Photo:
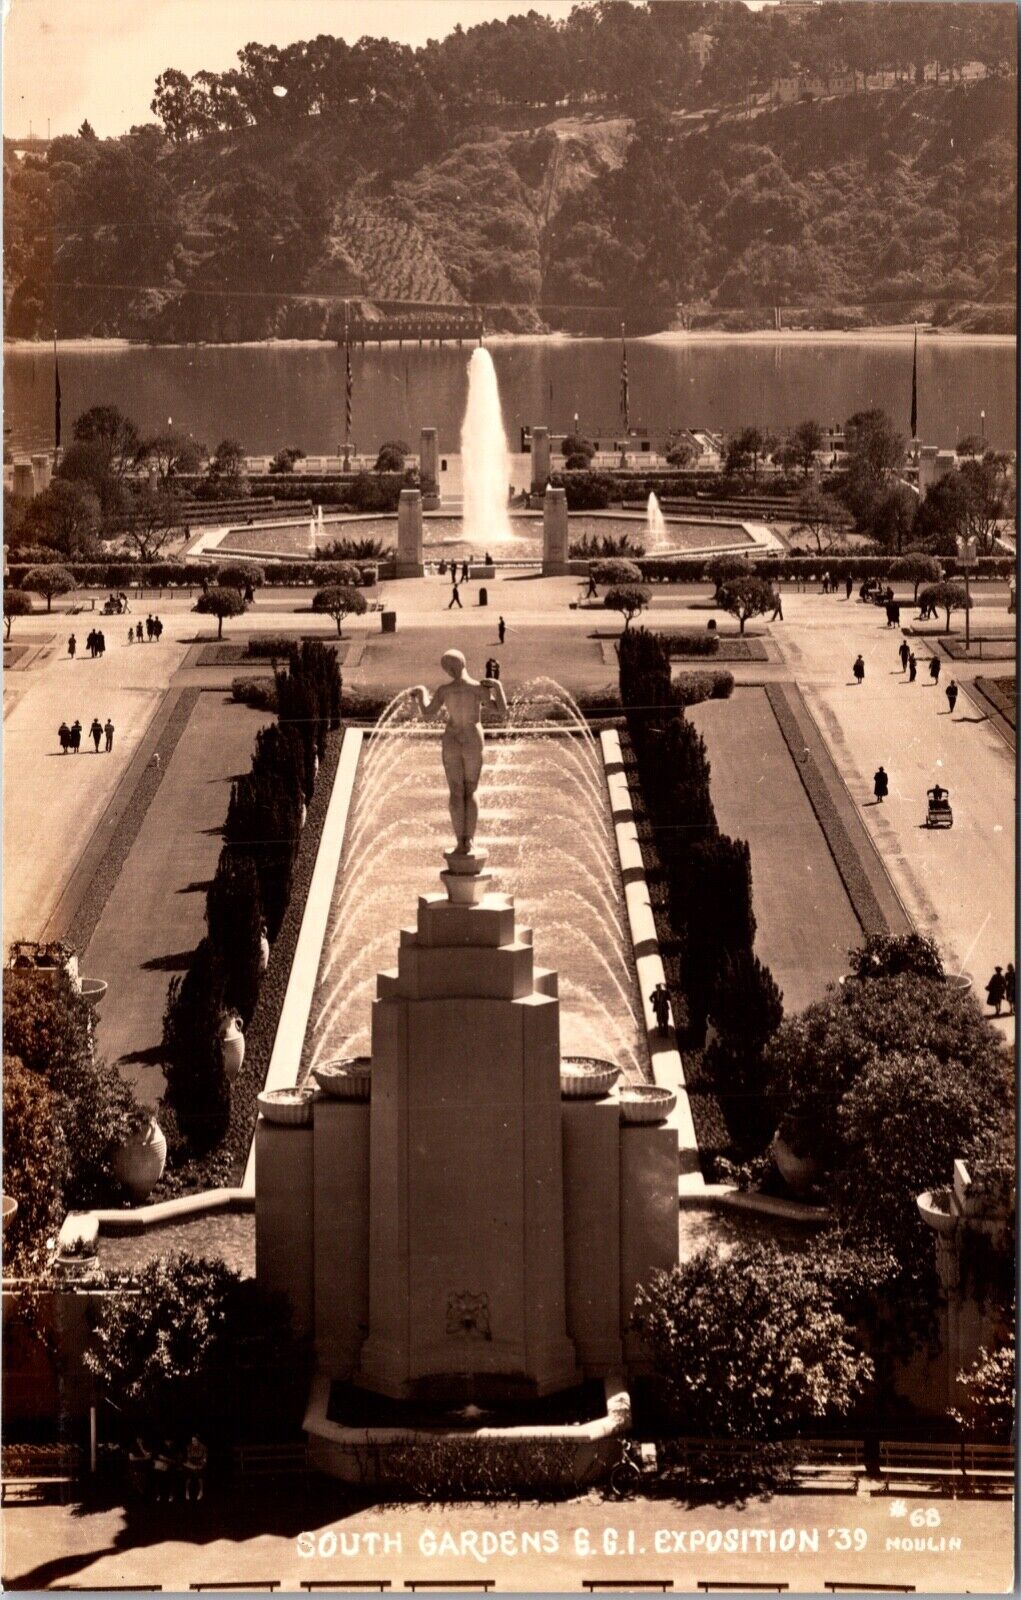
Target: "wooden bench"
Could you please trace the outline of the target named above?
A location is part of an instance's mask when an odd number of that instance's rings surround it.
[[[218,1582],[207,1582],[191,1583],[188,1588],[193,1592],[239,1592],[258,1591],[273,1592],[281,1587],[281,1580],[229,1580]]]
[[[785,1582],[763,1582],[719,1580],[698,1580],[697,1586],[698,1590],[705,1593],[713,1591],[754,1591],[783,1593],[789,1590],[789,1584]]]
[[[66,1503],[81,1467],[81,1454],[77,1446],[14,1446],[5,1448],[0,1460],[0,1502],[44,1503],[57,1490],[61,1504]]]
[[[966,1486],[970,1488],[982,1488],[1012,1492],[1015,1480],[1015,1455],[1013,1446],[1000,1444],[967,1444],[963,1446],[963,1468]]]
[[[929,1484],[937,1483],[956,1486],[964,1483],[964,1459],[962,1446],[956,1443],[881,1441],[879,1449],[879,1471],[885,1487],[889,1489],[893,1480],[910,1481]]]
[[[825,1588],[829,1593],[846,1592],[886,1592],[909,1593],[916,1592],[914,1585],[904,1584],[881,1583],[870,1580],[864,1581],[825,1581]]]
[[[308,1448],[306,1443],[288,1444],[244,1445],[235,1447],[233,1454],[234,1471],[237,1476],[245,1478],[272,1478],[307,1474],[309,1470]]]
[[[658,1579],[642,1580],[623,1577],[609,1579],[582,1579],[583,1588],[590,1593],[605,1591],[649,1591],[665,1593],[673,1588],[673,1579]]]
[[[301,1582],[300,1587],[307,1592],[326,1591],[339,1591],[344,1592],[354,1590],[384,1592],[392,1587],[391,1580],[371,1580],[353,1579],[345,1575],[341,1578],[325,1580],[306,1580]]]
[[[488,1592],[494,1588],[495,1580],[481,1579],[463,1580],[405,1580],[405,1587],[412,1592],[423,1591],[437,1591],[441,1592],[462,1591]]]
[[[797,1485],[804,1488],[857,1489],[858,1480],[866,1474],[865,1445],[863,1440],[832,1439],[804,1441],[802,1448],[802,1457],[794,1468]]]

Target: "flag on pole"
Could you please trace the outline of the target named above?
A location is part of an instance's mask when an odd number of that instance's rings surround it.
[[[625,436],[629,435],[630,429],[629,386],[627,356],[625,336],[625,324],[621,323],[621,367],[620,390],[620,407]]]
[[[914,342],[910,422],[912,439],[917,438],[917,363],[918,341],[918,331],[916,322],[914,329]]]
[[[55,449],[59,450],[61,446],[61,389],[57,353],[56,330],[54,330],[53,338],[54,350],[54,433]]]
[[[345,470],[349,463],[350,439],[353,416],[353,383],[347,306],[345,302],[345,421],[344,444],[344,464]]]

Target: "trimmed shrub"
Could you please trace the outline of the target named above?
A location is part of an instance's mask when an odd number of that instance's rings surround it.
[[[17,1201],[18,1211],[4,1231],[4,1264],[6,1273],[38,1270],[46,1260],[45,1239],[56,1234],[63,1219],[69,1160],[63,1125],[61,1101],[39,1074],[28,1070],[17,1056],[3,1056],[3,1192]]]
[[[238,676],[232,679],[231,690],[232,699],[237,703],[245,704],[253,709],[275,712],[278,706],[275,681],[267,678],[254,678]]]
[[[234,588],[243,592],[249,584],[253,589],[263,586],[265,582],[265,569],[255,561],[247,560],[228,561],[217,568],[217,583],[221,588],[226,587]]]
[[[683,631],[660,635],[668,654],[672,657],[711,657],[719,653],[720,641],[716,633],[706,632]]]
[[[342,583],[338,583],[318,591],[313,599],[312,608],[314,612],[330,614],[336,622],[338,637],[342,637],[342,627],[344,619],[349,615],[363,615],[367,609],[367,603],[358,588]]]
[[[551,480],[553,486],[565,488],[568,509],[574,511],[604,509],[619,495],[611,478],[596,472],[579,472],[554,473]]]
[[[766,1091],[763,1055],[766,1043],[783,1020],[782,995],[769,971],[748,948],[723,951],[710,1000],[710,1014],[718,1036],[706,1047],[705,1060],[733,1137],[741,1147],[755,1153],[769,1145],[777,1121],[775,1107]]]
[[[676,705],[688,707],[709,699],[730,698],[734,688],[734,675],[725,668],[712,671],[681,673],[672,681]]]
[[[31,595],[22,589],[13,589],[5,586],[3,592],[3,614],[5,630],[5,638],[10,638],[12,624],[15,617],[30,615],[33,610]]]
[[[194,609],[200,613],[214,615],[218,620],[218,639],[222,639],[223,620],[243,614],[246,605],[241,592],[232,586],[223,587],[213,586],[200,595]]]
[[[232,847],[251,856],[256,866],[261,900],[270,938],[274,939],[280,927],[290,894],[292,869],[300,831],[300,800],[294,794],[283,789],[270,777],[257,776],[253,773],[236,780],[232,787],[224,832],[226,842]]]
[[[53,598],[72,591],[75,587],[75,579],[64,565],[43,565],[30,570],[23,579],[23,585],[25,589],[45,596],[47,613],[51,612]]]
[[[237,1010],[246,1024],[253,1014],[259,991],[260,940],[263,918],[257,872],[252,857],[225,846],[220,855],[215,875],[207,894],[206,917],[209,938],[218,955],[223,975],[224,1002],[227,1008]]]
[[[634,561],[618,557],[598,560],[590,562],[590,572],[594,583],[612,587],[639,586],[642,581],[641,569]]]
[[[245,647],[248,655],[255,657],[275,659],[286,659],[294,645],[294,639],[280,634],[249,637]]]
[[[224,1010],[225,978],[221,956],[209,937],[202,938],[183,977],[175,975],[170,982],[163,1024],[164,1073],[167,1083],[166,1098],[178,1125],[192,1152],[199,1153],[210,1150],[224,1137],[229,1117],[230,1095],[222,1064],[218,1031]]]
[[[648,603],[649,595],[647,590],[634,586],[611,587],[604,597],[603,603],[605,608],[619,612],[624,620],[624,631],[628,630],[634,617],[640,615]]]

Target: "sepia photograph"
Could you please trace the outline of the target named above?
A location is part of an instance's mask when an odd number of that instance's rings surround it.
[[[1007,0],[10,0],[3,13],[2,1335],[0,1577],[5,1592],[369,1594],[1010,1594],[1015,1587],[1017,96],[1018,9]]]

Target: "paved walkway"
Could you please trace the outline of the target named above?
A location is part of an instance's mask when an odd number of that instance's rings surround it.
[[[5,1511],[5,1586],[161,1584],[167,1591],[198,1583],[250,1585],[276,1580],[287,1593],[310,1581],[343,1589],[346,1583],[388,1580],[395,1591],[417,1582],[493,1582],[497,1591],[581,1592],[584,1580],[615,1580],[626,1590],[629,1581],[670,1579],[677,1593],[695,1592],[700,1581],[788,1583],[792,1592],[821,1592],[826,1582],[910,1584],[922,1592],[1009,1592],[1013,1573],[1013,1512],[1008,1500],[903,1500],[891,1495],[782,1496],[735,1505],[691,1507],[667,1500],[606,1503],[597,1492],[562,1504],[515,1503],[352,1510],[340,1485],[322,1485],[301,1493],[288,1488],[271,1497],[210,1496],[200,1505],[134,1510],[129,1521],[122,1510],[81,1514],[71,1507],[9,1508]],[[894,1547],[905,1538],[932,1542],[921,1550]],[[912,1528],[908,1517],[921,1510],[930,1525]],[[486,1555],[495,1535],[505,1548]]]

